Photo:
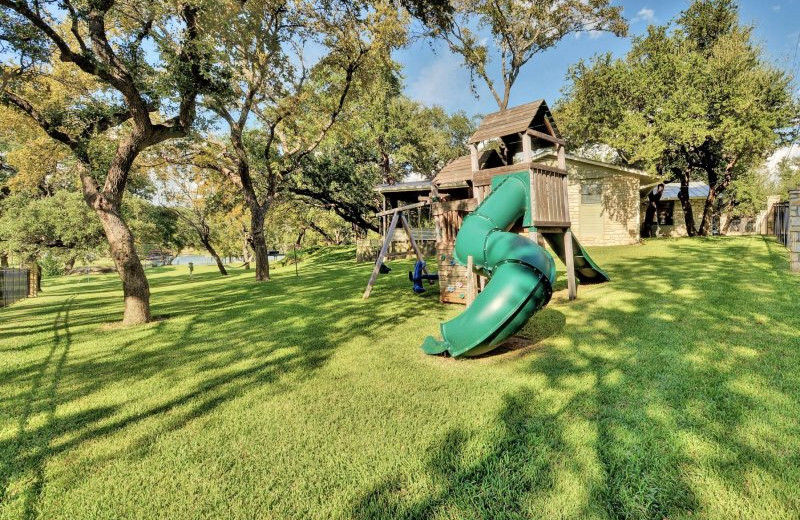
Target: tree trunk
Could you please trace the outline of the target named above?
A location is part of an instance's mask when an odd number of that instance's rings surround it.
[[[266,212],[266,207],[259,205],[251,205],[251,227],[249,240],[254,252],[255,260],[255,277],[256,281],[270,281],[268,253],[266,242],[264,235],[264,223]]]
[[[250,263],[249,238],[249,233],[246,229],[243,230],[242,243],[242,260],[243,264],[242,266],[245,270],[249,270],[251,268]]]
[[[135,250],[134,239],[132,232],[117,210],[112,207],[97,207],[101,206],[111,206],[99,204],[93,207],[100,218],[118,274],[122,282],[125,306],[122,324],[131,325],[147,323],[151,318],[149,299],[150,295],[149,286],[144,270]]]
[[[65,273],[68,274],[73,270],[76,259],[75,256],[69,256],[65,262]]]
[[[703,215],[699,232],[700,236],[707,236],[711,231],[714,206],[720,193],[726,190],[732,180],[734,169],[738,162],[738,158],[734,156],[727,164],[722,179],[719,179],[713,164],[705,167],[708,177],[709,192],[704,205]]]
[[[211,244],[209,238],[202,238],[201,240],[204,246],[209,253],[214,259],[216,263],[221,275],[226,276],[228,274],[221,259]]]
[[[641,234],[643,238],[652,238],[652,227],[653,223],[657,210],[657,204],[653,202],[649,202],[646,210],[644,222],[642,227]]]
[[[102,225],[117,272],[122,282],[124,301],[123,325],[145,324],[151,320],[149,284],[142,264],[136,252],[133,233],[125,221],[120,210],[128,174],[135,159],[146,140],[143,135],[134,128],[134,133],[120,143],[109,169],[102,190],[89,173],[90,169],[88,157],[82,157],[80,175],[84,199],[89,207],[95,211]]]
[[[717,197],[716,187],[712,186],[709,186],[709,192],[704,204],[704,208],[700,227],[698,233],[699,236],[708,236],[711,231],[713,212],[713,207]]]
[[[8,267],[9,263],[8,262],[8,257],[7,253],[3,252],[4,253],[0,253],[0,267]]]
[[[684,173],[680,175],[681,185],[678,196],[684,214],[685,224],[688,236],[696,236],[696,231],[694,217],[689,195],[689,176]]]

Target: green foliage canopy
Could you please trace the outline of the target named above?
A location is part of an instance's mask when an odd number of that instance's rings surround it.
[[[699,232],[706,235],[710,230],[711,217],[716,197],[727,189],[736,176],[757,166],[772,152],[790,139],[792,127],[798,116],[798,105],[792,96],[789,75],[767,63],[760,48],[752,40],[752,27],[739,24],[737,6],[729,0],[697,0],[673,22],[664,26],[651,26],[645,36],[634,38],[631,50],[624,58],[614,59],[609,55],[596,56],[588,61],[581,61],[570,68],[565,95],[557,110],[562,129],[571,145],[577,147],[605,144],[616,149],[621,162],[642,167],[666,179],[678,179],[687,187],[690,178],[708,182],[711,189],[705,207]],[[693,215],[687,211],[687,229],[694,232]]]
[[[508,107],[511,90],[522,68],[536,55],[553,47],[563,38],[569,34],[582,31],[609,31],[617,35],[626,35],[628,27],[622,15],[622,7],[610,6],[609,0],[550,0],[530,2],[520,2],[516,0],[453,0],[453,13],[447,24],[438,26],[429,24],[431,36],[445,40],[452,51],[461,56],[473,79],[479,79],[486,84],[501,111]],[[494,79],[495,75],[489,68],[499,65],[502,86],[497,85]],[[486,31],[490,34],[494,45],[490,45],[482,36]]]

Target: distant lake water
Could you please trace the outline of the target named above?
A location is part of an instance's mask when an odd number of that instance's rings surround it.
[[[173,260],[172,265],[186,265],[190,262],[197,266],[200,265],[216,265],[214,259],[209,255],[187,254],[180,254]],[[242,258],[232,258],[230,263],[228,257],[221,257],[224,264],[235,263],[242,263]],[[281,261],[286,255],[278,254],[280,255],[273,255],[269,256],[269,262]]]

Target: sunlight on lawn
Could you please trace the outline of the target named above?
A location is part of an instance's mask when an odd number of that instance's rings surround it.
[[[532,345],[471,360],[424,356],[418,345],[460,308],[439,305],[436,288],[416,297],[405,275],[412,262],[394,262],[392,274],[380,278],[369,301],[360,300],[371,266],[354,263],[350,249],[321,254],[302,264],[297,278],[292,267],[277,269],[272,283],[258,284],[242,269],[223,279],[210,267],[198,267],[191,282],[182,267],[150,269],[154,315],[166,318],[136,329],[107,325],[121,319],[120,283],[113,275],[49,279],[41,296],[0,311],[0,518],[189,518],[212,517],[241,518],[685,518],[784,518],[800,516],[800,372],[800,320],[793,297],[800,281],[786,272],[785,249],[760,237],[656,240],[640,246],[592,249],[591,254],[612,278],[609,284],[581,288],[577,301],[569,302],[563,289],[521,332]]]

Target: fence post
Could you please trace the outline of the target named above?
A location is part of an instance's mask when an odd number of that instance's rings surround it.
[[[26,292],[25,296],[30,297],[34,297],[38,296],[39,278],[38,264],[34,261],[30,262],[25,270],[27,272],[25,276]]]
[[[771,195],[767,197],[766,212],[765,216],[761,222],[761,227],[759,231],[762,234],[767,235],[771,235],[775,234],[775,206],[781,202],[781,195]]]
[[[800,272],[800,187],[789,191],[789,229],[787,243],[790,253],[790,267],[793,272]]]

